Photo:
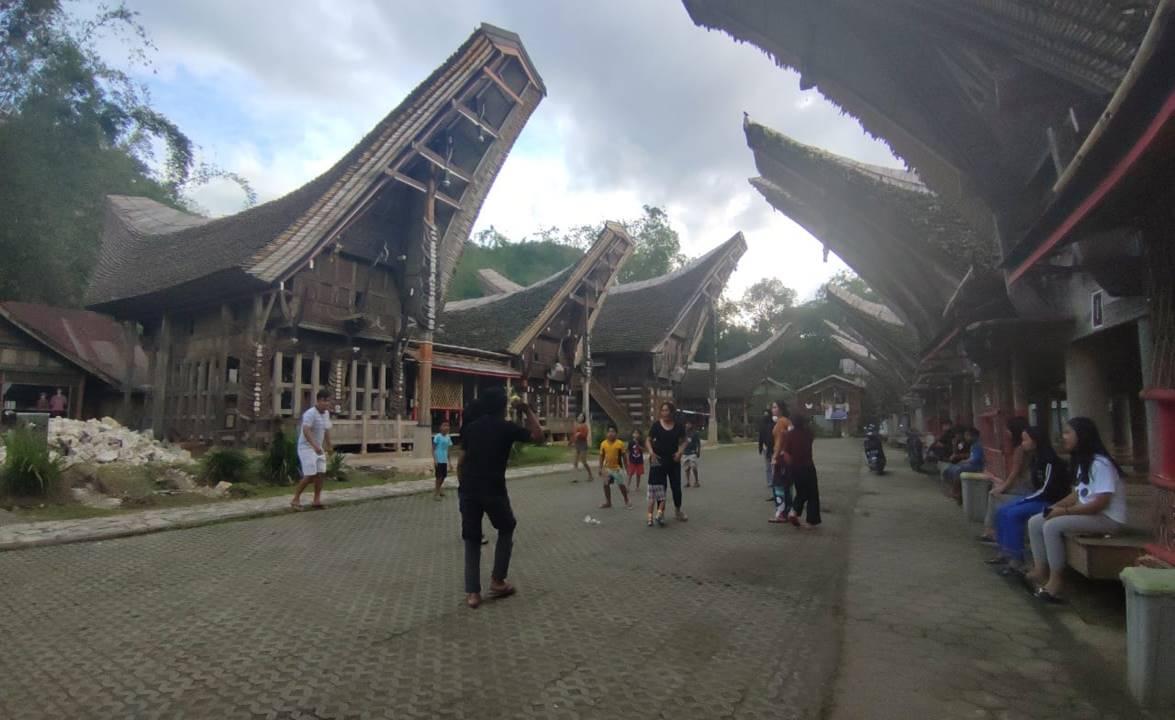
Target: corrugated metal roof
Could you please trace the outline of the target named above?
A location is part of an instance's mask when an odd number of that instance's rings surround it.
[[[111,317],[91,311],[57,307],[40,304],[9,301],[0,304],[0,315],[37,341],[70,362],[114,387],[121,390],[126,376],[127,360],[130,354],[123,327]],[[149,360],[140,347],[134,347],[132,384],[135,388],[145,385],[149,376]]]

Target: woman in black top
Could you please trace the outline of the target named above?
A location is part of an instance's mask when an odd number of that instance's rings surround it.
[[[1020,447],[1026,455],[1032,457],[1031,479],[1033,490],[1026,496],[1001,508],[995,515],[995,527],[1000,553],[996,558],[989,560],[989,564],[1009,564],[1009,572],[1023,572],[1025,534],[1028,520],[1070,493],[1071,485],[1067,468],[1053,448],[1047,431],[1037,426],[1031,426],[1022,430]]]
[[[681,475],[681,460],[687,440],[683,426],[677,422],[675,404],[667,401],[660,406],[660,419],[651,426],[647,438],[647,448],[651,461],[648,485],[665,485],[667,481],[671,490],[676,511],[676,519],[680,521],[689,520],[681,508],[682,502]]]

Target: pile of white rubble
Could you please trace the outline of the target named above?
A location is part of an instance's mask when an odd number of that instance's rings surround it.
[[[100,420],[92,419],[83,421],[60,418],[51,419],[49,423],[48,446],[60,459],[64,467],[80,464],[102,464],[118,462],[134,465],[154,463],[174,464],[192,462],[191,454],[187,450],[158,442],[148,433],[137,432],[124,427],[115,420],[108,417]]]

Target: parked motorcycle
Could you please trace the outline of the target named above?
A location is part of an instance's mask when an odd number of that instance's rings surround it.
[[[884,450],[884,444],[876,426],[870,425],[866,427],[864,445],[865,457],[870,470],[879,475],[884,474],[886,463],[886,458]]]

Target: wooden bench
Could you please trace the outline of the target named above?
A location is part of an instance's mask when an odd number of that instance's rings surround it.
[[[1149,520],[1153,498],[1150,485],[1127,484],[1127,525],[1122,534],[1108,537],[1097,535],[1066,535],[1066,557],[1068,565],[1087,578],[1098,580],[1117,580],[1122,570],[1133,565],[1144,552],[1144,547],[1151,539],[1151,530]]]

